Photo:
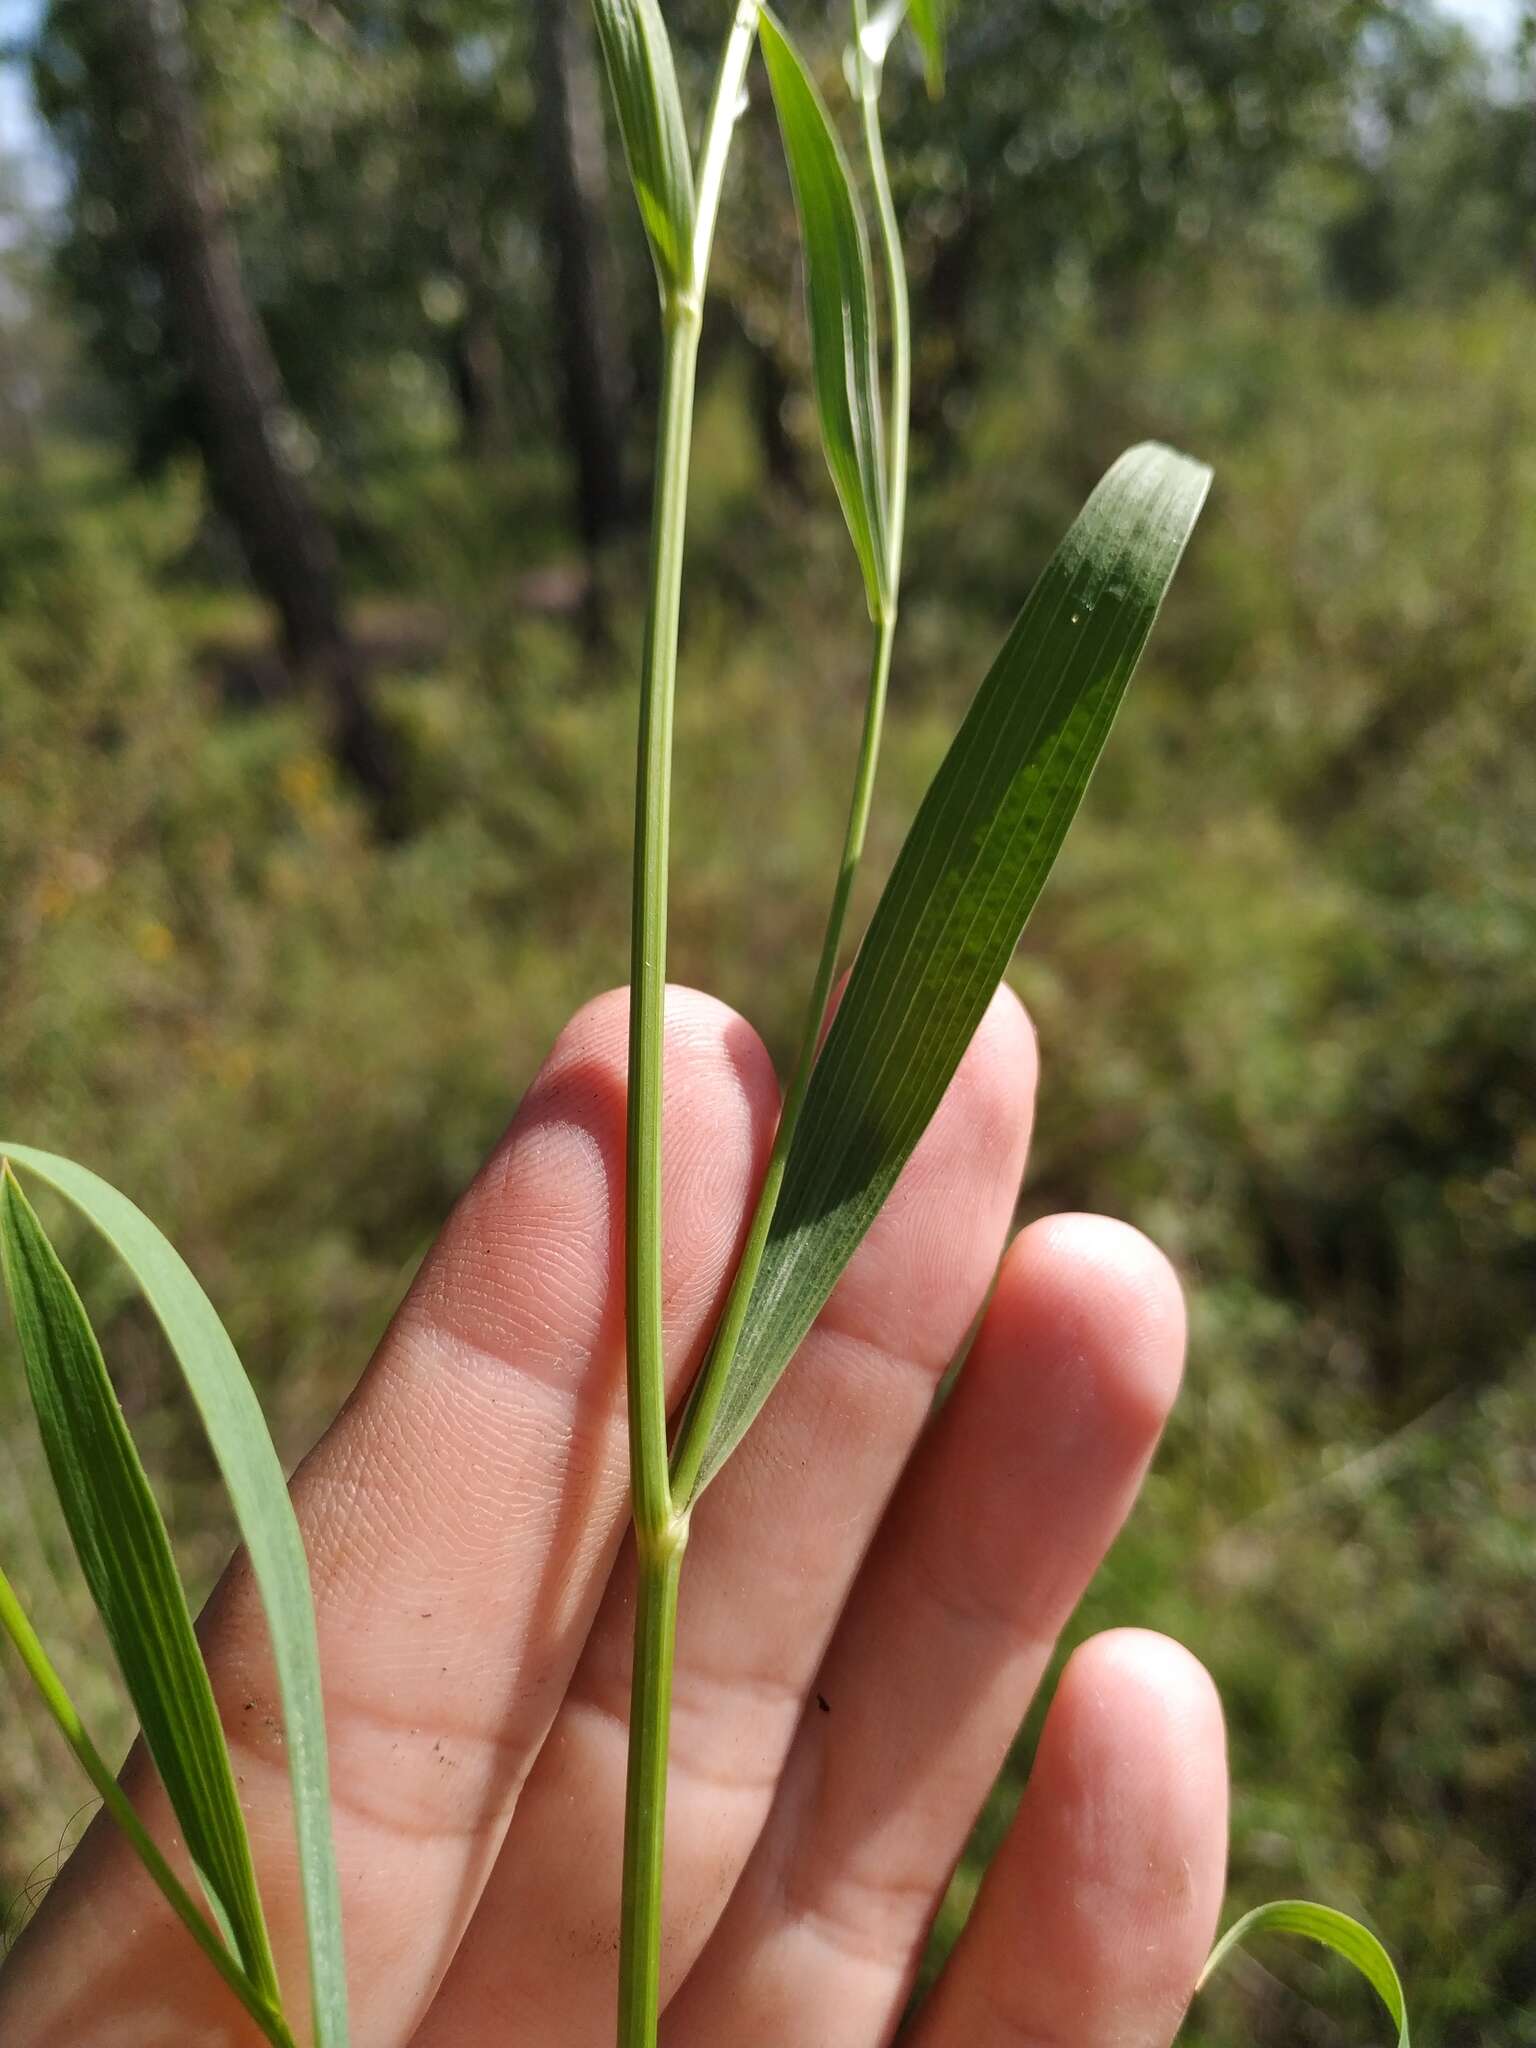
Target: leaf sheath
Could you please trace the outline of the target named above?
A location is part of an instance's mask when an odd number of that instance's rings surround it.
[[[657,0],[594,0],[594,15],[633,187],[664,296],[687,295],[691,292],[695,206],[693,172],[671,46]]]

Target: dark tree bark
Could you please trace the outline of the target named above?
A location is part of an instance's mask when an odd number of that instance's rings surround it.
[[[135,150],[151,259],[195,404],[197,427],[213,495],[241,543],[254,583],[278,614],[286,658],[297,671],[314,676],[331,694],[338,759],[354,780],[382,806],[394,803],[398,781],[388,740],[372,713],[357,654],[345,627],[333,539],[284,446],[285,395],[277,365],[246,291],[236,245],[206,150],[180,0],[112,0],[113,40],[129,104],[143,109],[142,141]]]
[[[600,80],[586,0],[539,0],[538,19],[539,96],[544,194],[543,221],[561,376],[564,427],[573,462],[578,526],[589,549],[595,549],[623,523],[628,511],[623,468],[623,431],[627,397],[618,283],[607,219],[608,178]]]
[[[0,457],[28,476],[36,475],[39,464],[39,452],[33,416],[33,396],[29,391],[30,376],[19,362],[4,320],[0,320]]]
[[[505,364],[496,315],[495,296],[487,281],[485,258],[478,225],[449,235],[450,253],[464,296],[464,311],[451,342],[451,373],[460,415],[463,451],[473,459],[484,459],[500,452],[504,444],[506,405]]]
[[[914,397],[914,426],[942,457],[952,453],[952,437],[946,430],[942,399],[949,394],[971,392],[980,377],[980,354],[974,334],[973,308],[981,270],[980,257],[984,217],[974,204],[967,204],[958,222],[938,246],[922,297],[922,330],[928,338],[927,349],[942,351],[942,371],[921,381]]]
[[[464,318],[453,336],[451,362],[452,379],[461,423],[463,453],[481,461],[498,453],[504,444],[505,393],[503,356],[495,322],[488,309],[472,299]]]
[[[751,378],[751,411],[766,470],[773,485],[795,500],[805,500],[807,493],[800,449],[786,421],[786,408],[792,389],[774,343],[757,340],[743,323],[741,331],[749,359]]]

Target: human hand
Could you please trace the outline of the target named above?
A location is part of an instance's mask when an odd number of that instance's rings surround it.
[[[675,1685],[663,1960],[664,2048],[878,2048],[896,2032],[933,1911],[1063,1626],[1133,1500],[1179,1378],[1185,1326],[1177,1283],[1162,1256],[1128,1227],[1081,1215],[1033,1224],[1011,1246],[956,1393],[926,1431],[934,1387],[985,1299],[1012,1214],[1034,1097],[1034,1040],[1015,1000],[996,999],[931,1129],[760,1422],[696,1511],[684,1575]],[[631,1608],[622,1322],[626,998],[590,1003],[563,1033],[501,1145],[454,1212],[356,1392],[293,1482],[315,1584],[357,2048],[474,2048],[510,2037],[546,2048],[606,2048],[613,2036]],[[1087,1643],[1063,1675],[1022,1805],[949,1968],[910,2029],[911,2048],[1168,2048],[1212,1938],[1223,1878],[1227,1788],[1219,1707],[1205,1672],[1171,1642],[1127,1630]],[[12,2048],[246,2044],[255,2033],[105,1817],[97,1819],[0,1978],[0,2037]],[[664,1270],[669,1366],[677,1393],[698,1364],[770,1145],[778,1088],[752,1030],[711,998],[673,990],[668,999]],[[285,1982],[296,2005],[305,1972],[281,1729],[259,1601],[237,1558],[201,1623]],[[141,1750],[124,1781],[158,1839],[175,1839],[167,1807]]]

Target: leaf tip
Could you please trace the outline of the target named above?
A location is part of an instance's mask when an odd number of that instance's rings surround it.
[[[1141,461],[1175,462],[1210,477],[1214,473],[1210,466],[1199,458],[1166,442],[1155,439],[1149,439],[1132,446],[1121,459],[1127,463]]]

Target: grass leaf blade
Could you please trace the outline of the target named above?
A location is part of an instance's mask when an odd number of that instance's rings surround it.
[[[805,64],[780,22],[765,10],[759,31],[790,171],[803,245],[814,382],[824,450],[865,579],[871,615],[881,619],[891,606],[884,440],[875,329],[873,275],[868,237],[851,170],[827,110]]]
[[[108,1182],[72,1161],[25,1146],[0,1141],[0,1155],[49,1185],[83,1213],[128,1267],[168,1340],[199,1413],[232,1503],[266,1612],[283,1706],[310,1960],[313,2027],[316,2048],[344,2048],[349,2038],[339,1888],[331,1829],[328,1766],[313,1602],[303,1543],[278,1458],[253,1390],[218,1315],[184,1260],[154,1224]]]
[[[938,98],[943,94],[945,79],[945,37],[948,0],[910,0],[909,20],[923,52],[927,85],[931,97]]]
[[[0,1260],[49,1469],[80,1564],[200,1880],[228,1941],[247,1975],[276,2004],[280,1994],[227,1745],[165,1525],[118,1401],[84,1305],[11,1170],[0,1169]]]
[[[883,1203],[948,1084],[1003,974],[1080,802],[1210,484],[1207,468],[1150,443],[1127,453],[1107,474],[1039,579],[925,797],[872,920],[807,1092],[765,1251],[693,1491],[708,1483],[755,1417]]]
[[[657,0],[594,0],[594,14],[633,188],[664,292],[688,293],[692,287],[692,251],[695,205],[692,163],[671,45]]]
[[[1257,1935],[1288,1932],[1318,1942],[1347,1960],[1372,1985],[1398,2029],[1398,2048],[1410,2048],[1409,2020],[1404,1990],[1395,1966],[1381,1942],[1359,1922],[1338,1910],[1304,1901],[1282,1900],[1255,1909],[1238,1920],[1217,1943],[1200,1976],[1201,1989],[1236,1949]]]

